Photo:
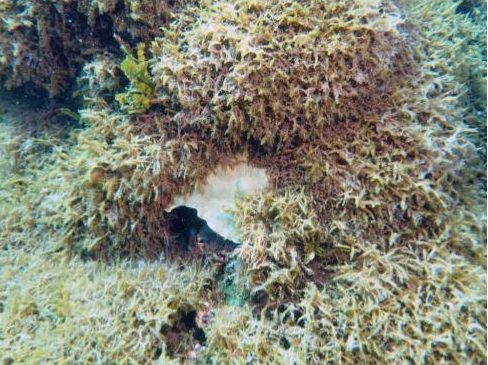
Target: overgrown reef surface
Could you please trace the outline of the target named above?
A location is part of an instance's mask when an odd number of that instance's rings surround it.
[[[120,43],[126,44],[149,39],[159,34],[159,28],[174,19],[174,14],[187,1],[109,0],[69,1],[43,0],[23,0],[19,1],[5,0],[0,5],[0,15],[2,19],[0,26],[0,78],[8,88],[33,87],[39,92],[43,91],[52,97],[65,98],[72,90],[74,82],[84,64],[94,57],[105,56],[120,57]]]
[[[116,29],[126,26],[132,35],[99,45],[103,48],[73,61],[77,71],[67,78],[85,102],[78,114],[59,108],[56,121],[19,120],[8,114],[0,125],[2,138],[0,208],[0,332],[3,362],[42,362],[270,364],[482,363],[486,361],[486,135],[486,34],[486,4],[475,1],[333,1],[239,0],[168,5],[173,13],[154,12],[152,19],[133,15],[151,8],[144,2],[88,3],[52,3],[58,14],[69,6],[90,19],[105,19]],[[244,154],[252,166],[265,168],[273,186],[264,192],[240,198],[233,214],[241,242],[226,268],[196,258],[172,257],[178,244],[171,232],[169,210],[176,196],[191,193],[218,166],[232,166]],[[41,74],[4,46],[5,73],[17,62],[26,68],[26,80],[45,87]],[[26,41],[28,23],[1,35]],[[13,3],[1,9],[11,19],[28,17]],[[59,22],[51,34],[64,34],[66,22]],[[11,87],[15,71],[3,80]]]

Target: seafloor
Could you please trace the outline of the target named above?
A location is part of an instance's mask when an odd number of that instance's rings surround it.
[[[483,364],[487,363],[486,230],[486,2],[479,0],[221,0],[0,0],[0,359],[3,365],[30,364]]]

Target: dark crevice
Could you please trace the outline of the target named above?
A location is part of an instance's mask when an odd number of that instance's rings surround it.
[[[192,308],[187,308],[186,310],[180,309],[176,314],[172,316],[171,321],[172,325],[167,324],[163,324],[160,330],[160,332],[164,337],[167,348],[167,352],[169,356],[173,357],[185,355],[189,351],[197,344],[204,346],[206,343],[206,335],[202,328],[199,327],[196,320],[197,318],[197,311]]]
[[[107,14],[97,15],[94,22],[89,24],[88,16],[79,11],[76,4],[65,4],[59,7],[50,5],[37,9],[38,13],[36,26],[17,30],[18,34],[23,34],[23,40],[29,51],[19,56],[11,77],[6,77],[1,81],[12,87],[18,86],[27,91],[34,84],[37,94],[47,94],[50,98],[62,103],[67,103],[71,99],[74,88],[74,81],[81,71],[82,66],[92,56],[103,52],[112,54],[116,58],[121,56],[120,47],[114,37],[114,26],[112,18]],[[29,71],[21,74],[22,68]]]
[[[238,244],[220,235],[210,228],[205,220],[200,218],[196,209],[185,206],[179,206],[170,211],[168,216],[170,233],[173,238],[173,244],[168,249],[168,253],[170,257],[204,257],[232,251]]]
[[[471,16],[471,15],[475,9],[476,7],[477,9],[478,5],[475,1],[471,0],[464,0],[457,6],[456,11],[457,14],[465,14]]]

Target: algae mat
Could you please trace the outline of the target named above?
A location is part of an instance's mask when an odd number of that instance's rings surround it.
[[[37,1],[25,0],[1,2],[0,51],[0,359],[6,364],[485,364],[486,360],[486,5],[483,1],[267,0],[153,2],[144,0]],[[221,213],[232,225],[232,237],[223,237],[209,229]],[[202,217],[178,215],[171,209],[180,203],[201,210]],[[221,171],[259,171],[246,179],[226,177]],[[245,181],[249,189],[240,189],[239,181]],[[230,236],[225,225],[218,232]]]

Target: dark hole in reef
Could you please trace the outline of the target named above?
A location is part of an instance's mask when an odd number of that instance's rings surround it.
[[[287,338],[286,337],[282,337],[280,340],[280,345],[286,350],[288,350],[291,346],[291,345]]]
[[[69,110],[73,111],[78,110],[80,105],[75,101],[69,102],[59,102],[56,98],[50,99],[46,91],[38,88],[31,82],[27,82],[24,86],[8,90],[0,86],[0,93],[4,102],[0,106],[0,114],[7,113],[7,105],[15,105],[21,113],[22,119],[26,124],[27,131],[34,137],[38,137],[42,130],[39,126],[46,122],[54,126],[66,127],[66,138],[68,138],[69,128],[79,127],[79,121],[68,115],[63,113],[63,110]],[[51,146],[45,146],[46,150],[52,150]]]
[[[8,90],[2,87],[0,89],[0,93],[10,99],[15,103],[28,103],[35,108],[48,104],[49,100],[48,92],[35,86],[32,82],[28,82],[21,87],[18,87]]]
[[[206,336],[204,331],[196,324],[197,311],[193,309],[182,310],[182,309],[177,312],[173,318],[173,326],[166,324],[161,327],[160,332],[165,338],[168,354],[170,356],[181,355],[190,350],[197,343],[201,345],[206,345]]]
[[[205,220],[198,216],[198,211],[194,208],[183,206],[178,206],[169,212],[169,228],[173,243],[167,248],[169,257],[189,257],[197,255],[204,256],[211,254],[218,254],[224,252],[231,252],[237,245],[236,243],[223,237],[210,228]]]
[[[197,326],[196,321],[197,312],[195,310],[191,310],[193,311],[188,312],[183,315],[181,320],[185,323],[186,327],[192,330],[193,334],[193,338],[198,341],[201,345],[205,344],[206,340],[205,332],[199,327]]]
[[[157,360],[162,354],[162,349],[161,347],[157,347],[155,351],[154,350],[153,360]]]
[[[250,155],[254,158],[259,158],[264,157],[268,155],[268,152],[258,139],[251,138],[248,142],[249,147],[248,151]],[[280,137],[275,137],[278,138]]]
[[[2,365],[13,365],[15,362],[15,360],[11,357],[4,357],[2,361]]]
[[[110,16],[106,15],[100,15],[96,18],[96,22],[93,33],[97,40],[100,44],[102,46],[113,54],[119,57],[122,55],[120,50],[120,46],[113,36],[115,27],[114,26],[113,21]]]
[[[76,75],[79,75],[83,65],[91,56],[102,52],[112,54],[120,58],[122,54],[120,46],[113,36],[114,32],[114,26],[112,18],[106,14],[98,15],[93,23],[89,24],[88,16],[80,11],[76,4],[65,4],[62,9],[52,5],[43,8],[39,16],[50,28],[46,36],[51,52],[45,52],[38,55],[30,62],[26,62],[26,67],[30,68],[38,89],[49,90],[53,88],[42,84],[50,85],[47,79],[41,84],[42,78],[55,77],[59,81],[57,89],[51,97],[59,102],[68,103],[76,87],[74,82]],[[25,37],[32,38],[33,45],[39,43],[40,35],[37,27],[30,27]],[[35,45],[32,50],[32,54],[36,55],[39,50]],[[46,66],[50,71],[50,75],[46,75]]]
[[[457,6],[456,11],[457,14],[462,14],[471,15],[472,12],[474,7],[476,7],[474,1],[470,0],[467,0],[463,1]]]

